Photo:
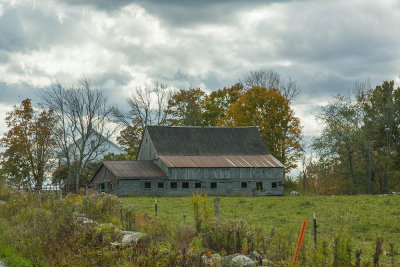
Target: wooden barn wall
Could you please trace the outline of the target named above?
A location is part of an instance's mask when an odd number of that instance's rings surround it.
[[[97,173],[93,179],[91,183],[93,188],[100,191],[113,193],[117,193],[118,183],[118,178],[104,165],[102,165]]]
[[[270,195],[283,195],[283,185],[284,175],[283,168],[169,168],[169,179],[161,178],[140,178],[133,180],[120,180],[118,194],[122,196],[184,196],[191,195],[196,192],[212,195],[247,196]],[[247,188],[242,188],[242,182],[247,184]],[[150,183],[150,188],[145,188],[145,183]],[[158,187],[159,182],[164,184],[163,188]],[[216,188],[212,188],[212,183],[216,183]],[[171,187],[171,183],[175,184],[176,188]],[[189,187],[184,189],[184,182]],[[196,182],[201,187],[196,189]],[[256,188],[261,183],[263,188]],[[273,189],[273,183],[277,186]]]
[[[147,129],[146,129],[144,133],[140,148],[138,154],[137,160],[153,160],[158,158],[157,153],[151,139]]]

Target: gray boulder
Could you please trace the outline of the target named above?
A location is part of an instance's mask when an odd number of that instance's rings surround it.
[[[97,224],[97,222],[91,219],[86,217],[86,215],[82,213],[83,214],[79,214],[75,215],[75,219],[79,222],[83,223],[84,224]]]
[[[255,266],[255,261],[254,261],[250,258],[246,256],[242,255],[237,255],[239,256],[234,257],[231,262],[231,266],[234,267],[251,267]]]
[[[217,266],[221,266],[222,261],[222,257],[219,254],[215,253],[217,254],[212,254],[211,257],[207,257],[206,255],[203,255],[201,258],[204,265],[208,266],[212,266],[216,267]]]
[[[5,201],[1,200],[0,201],[0,205],[4,205],[7,204]]]
[[[241,254],[238,253],[230,255],[224,257],[222,264],[223,267],[227,267],[231,266],[231,263],[232,259],[239,255],[243,255]]]
[[[146,233],[127,231],[122,231],[119,236],[120,237],[118,241],[116,242],[111,243],[111,245],[116,246],[125,246],[139,243],[142,240],[146,237]]]

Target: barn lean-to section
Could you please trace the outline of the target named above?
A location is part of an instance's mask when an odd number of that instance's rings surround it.
[[[104,162],[93,177],[91,181],[93,187],[99,190],[110,192],[123,196],[133,195],[142,196],[181,196],[190,195],[196,192],[205,193],[212,195],[245,196],[268,195],[283,195],[284,166],[274,157],[268,151],[256,127],[180,127],[148,126],[145,130],[138,154],[138,161],[129,161],[117,163]]]

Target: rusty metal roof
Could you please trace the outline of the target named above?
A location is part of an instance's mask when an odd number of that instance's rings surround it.
[[[244,168],[249,167],[284,167],[282,163],[270,154],[268,155],[232,155],[210,156],[159,156],[160,160],[168,167],[181,167],[185,168],[198,167],[212,168],[227,167],[240,167]]]
[[[142,177],[140,178],[147,177],[166,177],[166,174],[154,163],[151,161],[142,160],[144,161],[103,161],[103,163],[116,177],[121,178],[131,178]]]

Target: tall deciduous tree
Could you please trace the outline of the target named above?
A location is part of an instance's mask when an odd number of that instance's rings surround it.
[[[245,77],[243,82],[246,89],[254,87],[264,87],[268,89],[278,89],[283,96],[290,102],[294,99],[300,94],[301,90],[297,85],[296,82],[290,79],[287,81],[282,78],[280,74],[272,70],[259,69],[259,70],[250,71]]]
[[[384,82],[373,89],[370,89],[367,82],[355,84],[356,93],[355,97],[337,96],[334,102],[323,108],[319,117],[323,127],[322,134],[314,140],[313,145],[317,152],[318,162],[314,165],[319,185],[336,184],[335,192],[330,189],[330,193],[387,193],[391,190],[396,191],[400,189],[400,152],[400,130],[399,126],[400,120],[400,88],[394,88],[394,81]]]
[[[285,165],[285,171],[288,172],[296,166],[296,162],[301,153],[301,126],[298,118],[294,116],[294,112],[289,105],[289,101],[276,89],[267,89],[264,87],[253,87],[245,92],[235,103],[228,108],[225,118],[220,122],[224,125],[231,126],[257,126],[271,154],[272,154]]]
[[[53,166],[51,159],[54,157],[55,147],[55,137],[52,132],[52,130],[56,124],[56,119],[52,110],[45,110],[39,111],[33,109],[30,99],[24,99],[20,106],[15,106],[13,111],[7,113],[6,122],[9,130],[1,140],[1,145],[7,149],[2,155],[1,160],[1,171],[7,178],[10,184],[19,187],[40,190],[47,173]]]
[[[239,99],[241,95],[244,92],[242,83],[238,83],[229,88],[225,88],[211,92],[210,94],[205,96],[203,107],[202,118],[202,124],[205,126],[214,126],[218,125],[221,119],[225,117],[227,109]]]
[[[315,139],[313,145],[321,157],[325,157],[327,159],[336,159],[337,171],[347,173],[346,177],[350,178],[346,181],[347,187],[347,193],[356,194],[357,192],[356,162],[358,157],[359,142],[356,142],[361,139],[359,135],[362,124],[362,117],[360,112],[355,103],[348,97],[337,96],[335,102],[323,108],[322,114],[318,117],[324,127],[321,136]]]
[[[42,92],[42,105],[53,110],[57,120],[56,126],[51,129],[55,135],[61,159],[66,164],[68,171],[68,183],[72,189],[78,191],[81,179],[87,166],[92,162],[98,159],[99,155],[104,154],[104,144],[116,131],[115,127],[110,127],[109,120],[112,110],[108,103],[103,91],[91,88],[89,81],[83,78],[75,85],[67,87],[58,82],[53,84],[50,88]]]
[[[156,82],[150,86],[142,87],[136,87],[133,91],[131,97],[125,99],[130,109],[125,113],[118,108],[114,106],[113,114],[124,127],[117,139],[118,143],[125,149],[130,156],[136,157],[144,129],[146,125],[163,125],[167,123],[169,117],[168,104],[172,94],[170,89],[168,89],[166,85]]]
[[[202,125],[202,114],[205,96],[205,93],[199,88],[191,88],[187,90],[182,89],[175,93],[168,102],[168,113],[171,117],[169,120],[169,124],[173,125],[184,126],[198,126]]]

